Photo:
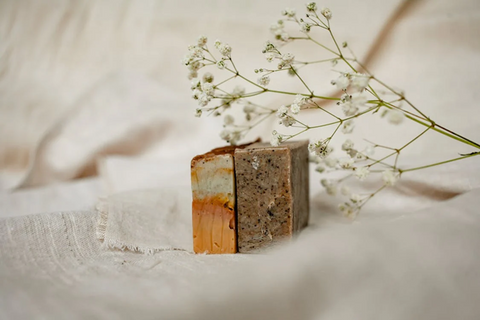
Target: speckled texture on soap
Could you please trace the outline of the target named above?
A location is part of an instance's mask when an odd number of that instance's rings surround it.
[[[237,200],[238,251],[244,253],[267,247],[289,238],[308,224],[309,207],[308,201],[309,193],[308,170],[308,141],[294,141],[285,143],[278,147],[273,147],[265,143],[256,143],[244,149],[235,150],[235,161]]]

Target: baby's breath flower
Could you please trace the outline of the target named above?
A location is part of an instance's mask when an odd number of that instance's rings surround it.
[[[202,87],[202,91],[209,96],[213,96],[215,92],[215,87],[212,83],[208,82],[204,82],[201,86]]]
[[[259,77],[257,81],[260,85],[265,87],[266,86],[270,83],[270,77],[267,75],[265,74],[260,77]]]
[[[405,116],[403,112],[397,109],[392,109],[394,110],[389,110],[387,114],[387,118],[389,122],[396,125],[396,124],[400,124],[404,120]]]
[[[352,159],[356,158],[356,156],[358,153],[358,151],[352,148],[353,149],[349,149],[347,152],[347,153]]]
[[[327,166],[331,168],[335,168],[338,163],[338,159],[334,157],[330,156],[327,156],[324,160],[324,162]]]
[[[293,114],[297,114],[299,113],[301,108],[298,104],[295,103],[291,104],[290,109],[290,110]]]
[[[351,102],[351,100],[347,100],[349,101],[340,102],[340,104],[345,115],[348,116],[352,116],[358,113],[359,109],[356,105]]]
[[[309,2],[311,3],[307,3],[306,6],[307,10],[310,12],[312,12],[317,10],[317,6],[315,2]]]
[[[198,97],[198,101],[199,105],[203,107],[207,105],[211,101],[212,97],[204,92],[201,92],[199,96]]]
[[[284,125],[285,127],[289,127],[296,123],[296,120],[292,117],[287,115],[281,119],[280,124]]]
[[[355,150],[355,152],[356,152],[354,156],[355,156],[356,159],[362,161],[367,159],[365,155],[362,153]],[[352,157],[353,157],[351,153],[350,155]]]
[[[342,195],[347,196],[349,196],[351,193],[350,188],[347,186],[342,186],[340,190]]]
[[[302,106],[306,104],[306,102],[307,104],[306,97],[300,94],[297,94],[293,102],[295,104],[299,104],[297,105]]]
[[[342,90],[346,90],[347,88],[350,84],[350,80],[347,74],[341,74],[337,79],[332,81],[331,83],[334,85],[336,85],[338,89]]]
[[[234,122],[234,117],[231,115],[225,115],[224,120],[224,124],[228,126],[228,125],[232,125]]]
[[[275,50],[275,45],[273,44],[269,41],[267,41],[264,48],[263,53],[271,52]]]
[[[346,116],[352,116],[358,113],[359,109],[360,108],[365,106],[368,101],[368,99],[365,93],[363,92],[356,92],[350,95],[346,93],[342,95],[342,100],[338,103],[342,108]]]
[[[232,131],[225,129],[226,130],[222,130],[220,134],[220,138],[224,140],[233,145],[237,144],[238,142],[241,138],[241,133],[238,131]]]
[[[201,84],[201,83],[200,79],[196,78],[194,78],[193,80],[192,78],[191,85],[191,90],[194,90],[200,88]]]
[[[238,131],[233,131],[230,136],[229,144],[236,145],[242,137],[241,133]]]
[[[232,48],[227,44],[223,44],[223,43],[219,45],[217,49],[218,49],[221,54],[225,57],[229,58],[231,55]]]
[[[364,166],[365,167],[357,167],[355,171],[355,176],[361,181],[365,180],[367,176],[368,176],[370,172],[369,168]]]
[[[357,73],[356,73],[352,75],[351,80],[351,85],[355,90],[359,91],[363,91],[368,85],[370,78],[368,75]]]
[[[353,148],[354,144],[350,139],[347,139],[342,145],[342,150],[347,151]]]
[[[315,171],[320,172],[318,173],[323,173],[326,169],[323,165],[318,165],[317,167],[316,165]]]
[[[246,113],[251,113],[255,112],[256,108],[256,106],[250,103],[249,103],[244,106],[243,111]]]
[[[365,149],[364,154],[369,157],[373,156],[375,152],[375,148],[372,146],[367,146]]]
[[[289,53],[286,53],[281,56],[282,61],[283,61],[287,64],[289,65],[293,63],[295,57],[293,54]]]
[[[280,134],[279,134],[275,131],[273,131],[272,134],[270,142],[271,145],[275,147],[280,145],[281,141],[282,143],[284,139],[284,136]]]
[[[394,170],[384,170],[382,174],[382,178],[386,186],[393,186],[397,180],[397,177],[393,171]]]
[[[342,124],[342,128],[341,129],[344,134],[348,134],[352,133],[353,130],[355,125],[354,124],[353,120],[347,120]]]
[[[280,20],[275,24],[271,25],[270,30],[274,35],[276,40],[279,40],[284,42],[288,41],[289,37],[288,33],[286,33],[284,29],[284,25],[282,20]],[[274,45],[273,48],[271,46],[268,50],[266,47],[265,52],[266,52],[270,51],[274,49]]]
[[[351,202],[356,204],[360,202],[361,202],[362,198],[359,194],[353,194],[353,192],[350,196],[350,200]]]
[[[277,54],[273,52],[266,52],[265,54],[265,58],[268,62],[272,62],[277,56]]]
[[[356,205],[346,202],[344,203],[343,203],[338,206],[343,215],[350,219],[355,219],[359,211],[359,207]]]
[[[198,108],[195,110],[195,117],[201,117],[202,113],[202,110]]]
[[[227,141],[229,140],[231,132],[229,130],[225,129],[220,132],[220,138]]]
[[[294,17],[296,15],[296,11],[295,10],[290,8],[286,8],[286,9],[282,11],[282,15],[289,17]]]
[[[351,169],[353,167],[354,163],[354,159],[353,159],[349,157],[348,158],[346,157],[347,158],[342,158],[339,160],[339,164],[342,169]]]
[[[197,43],[199,47],[203,47],[207,44],[207,40],[208,40],[206,36],[203,35],[198,38]]]
[[[214,80],[214,75],[209,72],[208,72],[204,74],[202,78],[203,82],[210,83],[212,83]]]
[[[218,65],[216,66],[220,69],[224,69],[226,66],[226,64],[224,60],[219,60],[216,65]]]
[[[330,152],[328,145],[329,139],[325,139],[323,140],[317,140],[309,143],[308,148],[310,152],[311,153],[322,158],[325,158]]]
[[[193,99],[197,100],[199,99],[201,94],[203,94],[203,92],[199,89],[194,89],[192,93],[192,95]]]
[[[312,25],[310,23],[302,22],[300,23],[302,31],[306,32],[310,32],[311,28]]]
[[[291,67],[292,63],[293,64],[295,56],[293,54],[289,53],[286,53],[282,55],[280,61],[278,65],[278,69],[282,69],[287,67]]]
[[[349,96],[352,103],[353,104],[358,107],[364,107],[368,101],[368,97],[365,92],[356,92]]]
[[[330,20],[332,17],[332,13],[330,9],[328,8],[322,8],[321,10],[321,14],[328,20]]]
[[[283,118],[287,116],[288,112],[288,107],[284,105],[283,105],[279,107],[276,114],[278,118]]]
[[[241,96],[245,94],[245,88],[242,86],[239,85],[235,86],[232,92],[232,94],[233,94],[237,96]]]
[[[336,195],[338,190],[336,182],[333,181],[328,179],[322,179],[321,182],[322,186],[325,187],[327,194],[334,196]]]

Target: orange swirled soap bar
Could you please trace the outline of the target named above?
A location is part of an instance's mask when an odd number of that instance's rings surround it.
[[[193,245],[195,253],[225,254],[237,252],[236,205],[235,174],[234,151],[238,148],[246,147],[247,145],[240,146],[231,146],[215,149],[208,153],[194,157],[191,163],[191,178],[193,198],[192,207]]]

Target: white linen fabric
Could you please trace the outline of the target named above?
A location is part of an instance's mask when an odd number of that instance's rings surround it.
[[[192,251],[191,194],[190,188],[165,189],[159,189],[139,190],[116,194],[102,200],[96,205],[99,218],[97,229],[97,238],[103,241],[109,248],[126,249],[150,254],[162,250],[187,250]]]
[[[312,208],[310,226],[295,240],[262,255],[195,255],[191,253],[189,214],[189,162],[193,156],[220,145],[221,120],[216,118],[195,119],[185,68],[180,63],[186,48],[201,33],[230,42],[241,69],[249,70],[264,64],[261,48],[268,36],[268,28],[283,7],[303,7],[298,1],[69,1],[0,1],[0,223],[0,319],[262,319],[480,319],[480,258],[476,253],[480,245],[480,167],[476,158],[404,175],[398,185],[377,196],[353,223],[335,214],[336,202],[321,191],[316,174],[312,173]],[[477,0],[358,1],[325,1],[317,5],[330,7],[334,15],[332,23],[339,39],[347,41],[360,58],[370,56],[370,69],[385,82],[405,90],[410,99],[437,122],[476,141],[480,141],[480,119],[476,108],[480,61],[480,4]],[[458,143],[431,132],[404,150],[404,166],[422,165],[474,151]],[[357,125],[358,134],[380,143],[402,145],[419,127],[406,123],[384,135],[384,120],[367,119]],[[385,23],[400,8],[396,21],[372,56],[368,54]],[[307,81],[319,83],[315,91],[329,93],[333,73],[312,75]],[[98,210],[109,216],[97,240],[97,197],[102,197]],[[265,98],[264,103],[279,104],[291,102],[274,96]],[[268,139],[273,121],[255,133]]]

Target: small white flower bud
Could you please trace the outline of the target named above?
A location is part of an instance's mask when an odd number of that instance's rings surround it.
[[[225,115],[224,120],[224,124],[227,125],[232,125],[234,122],[234,117],[231,115]]]
[[[262,76],[258,78],[257,82],[262,86],[267,86],[270,82],[270,77],[267,75],[262,75]]]
[[[328,20],[330,20],[332,17],[332,13],[330,9],[328,8],[322,8],[321,10],[321,14]]]

